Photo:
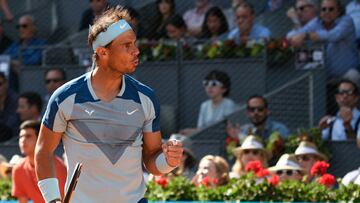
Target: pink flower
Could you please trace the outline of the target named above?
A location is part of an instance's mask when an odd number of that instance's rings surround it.
[[[328,169],[330,165],[327,162],[323,161],[317,161],[312,167],[310,171],[310,173],[312,176],[323,175],[327,172],[327,168]]]
[[[336,181],[334,176],[330,174],[323,174],[322,177],[321,176],[318,180],[318,182],[321,184],[328,187],[332,187],[335,183]]]
[[[257,161],[251,161],[247,163],[245,169],[247,172],[251,172],[252,171],[256,174],[263,169],[262,163],[260,161],[256,160]]]
[[[160,185],[164,188],[165,188],[167,184],[167,179],[163,176],[161,176],[155,180],[156,183]]]
[[[262,169],[256,173],[256,176],[260,178],[262,178],[269,175],[270,174],[268,170],[266,169]]]
[[[279,177],[277,175],[273,175],[269,180],[268,178],[268,182],[273,186],[274,186],[278,185],[279,181]]]

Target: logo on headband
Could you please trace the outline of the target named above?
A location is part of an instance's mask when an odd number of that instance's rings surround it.
[[[126,27],[126,23],[121,24],[119,25],[120,29],[124,29]]]

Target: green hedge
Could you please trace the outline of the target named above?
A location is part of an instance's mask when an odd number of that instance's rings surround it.
[[[302,182],[290,181],[282,182],[275,186],[271,185],[268,181],[260,181],[250,174],[237,179],[231,179],[227,185],[218,187],[214,189],[205,186],[195,187],[190,181],[183,177],[176,177],[165,183],[161,183],[152,181],[148,182],[148,188],[146,196],[150,201],[214,201],[264,201],[287,202],[293,201],[298,202],[322,202],[349,201],[360,202],[360,186],[352,184],[348,186],[341,185],[336,189],[327,187],[318,183],[314,182],[306,184]]]
[[[0,200],[14,200],[15,198],[11,196],[11,180],[7,179],[2,179],[4,180],[0,180]]]

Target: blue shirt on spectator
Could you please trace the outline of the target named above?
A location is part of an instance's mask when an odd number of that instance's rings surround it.
[[[241,134],[244,135],[248,135],[250,127],[251,128],[253,133],[262,137],[262,139],[268,139],[273,132],[279,132],[281,136],[281,137],[285,138],[289,136],[290,132],[288,128],[283,123],[269,119],[266,121],[265,128],[262,132],[258,133],[256,127],[251,123],[245,124],[242,126],[241,127]]]
[[[343,15],[336,20],[333,28],[329,30],[325,29],[322,20],[318,17],[312,20],[303,27],[304,28],[299,29],[297,33],[316,32],[320,38],[321,42],[325,42],[326,50],[326,56],[327,66],[329,73],[331,77],[342,77],[345,73],[351,69],[356,69],[359,64],[359,58],[356,46],[356,38],[354,25],[353,21],[351,17],[347,15]]]
[[[41,46],[46,45],[46,41],[41,39],[33,38],[29,40],[28,40],[25,46],[23,45],[21,41],[15,42],[3,53],[6,55],[10,55],[12,60],[13,59],[21,59],[24,65],[32,65],[41,64],[42,50],[41,48],[31,48],[31,46]],[[20,51],[22,53],[21,58],[19,55]]]
[[[349,3],[346,7],[346,13],[352,17],[355,26],[357,39],[360,39],[360,2],[357,0],[353,0],[353,1]]]
[[[266,38],[266,39],[270,38],[271,34],[270,30],[267,28],[258,24],[254,24],[252,28],[250,33],[249,40],[260,40]],[[236,29],[231,30],[228,35],[227,37],[229,40],[233,40],[236,42],[234,43],[240,44],[240,33],[241,35],[239,28],[234,28]]]

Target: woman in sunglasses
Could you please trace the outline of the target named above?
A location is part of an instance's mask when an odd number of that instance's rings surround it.
[[[327,161],[327,157],[324,154],[320,153],[318,149],[315,144],[307,141],[302,141],[299,145],[297,149],[295,151],[295,155],[297,160],[299,164],[304,170],[307,176],[306,181],[308,182],[312,180],[313,178],[310,173],[310,171],[314,163],[318,161]]]
[[[278,176],[280,181],[293,180],[301,181],[303,177],[304,173],[304,169],[301,167],[296,158],[295,155],[291,154],[283,154],[278,161],[275,166],[271,167],[268,169],[272,175],[276,175]]]
[[[223,119],[228,115],[235,111],[236,105],[231,99],[227,98],[230,92],[231,81],[227,73],[217,70],[213,70],[206,76],[203,82],[204,89],[209,99],[202,103],[200,109],[197,126],[199,128],[203,128]]]
[[[234,149],[234,153],[237,159],[236,159],[235,163],[232,168],[230,175],[231,178],[238,178],[241,176],[246,174],[245,166],[251,161],[259,161],[261,162],[263,167],[267,169],[268,163],[268,159],[270,158],[269,154],[265,149],[262,143],[262,139],[258,137],[253,135],[248,135],[244,141],[241,146]]]

